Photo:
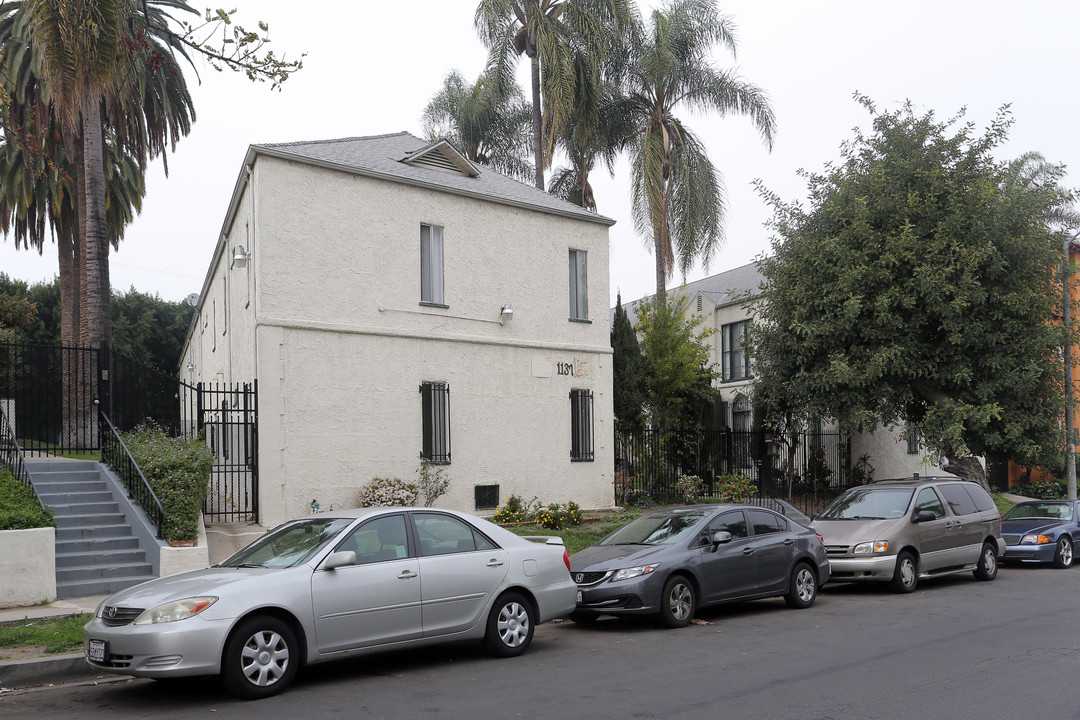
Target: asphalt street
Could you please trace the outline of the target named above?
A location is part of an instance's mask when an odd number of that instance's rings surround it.
[[[969,718],[985,720],[1025,717],[1080,718],[1080,635],[1075,626],[1080,570],[1005,566],[994,582],[977,582],[970,573],[921,583],[912,595],[895,595],[882,586],[829,585],[809,610],[791,610],[780,600],[759,601],[698,612],[698,623],[679,630],[664,630],[645,622],[603,620],[590,627],[565,621],[539,627],[531,650],[517,660],[487,658],[476,643],[379,655],[307,668],[289,690],[269,700],[246,702],[228,696],[212,678],[163,683],[145,679],[59,685],[0,695],[0,718],[156,718],[431,718],[439,720],[622,718],[760,718],[922,720]]]

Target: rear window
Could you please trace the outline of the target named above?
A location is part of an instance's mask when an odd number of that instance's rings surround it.
[[[956,483],[951,483],[938,486],[940,492],[944,497],[954,515],[962,515],[973,514],[977,511],[977,507],[970,494],[966,490],[964,486]]]

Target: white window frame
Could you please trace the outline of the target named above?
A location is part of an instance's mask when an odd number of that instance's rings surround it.
[[[588,321],[587,260],[587,251],[578,249],[569,249],[569,319],[573,321]]]
[[[420,224],[421,304],[446,307],[445,296],[444,255],[445,250],[444,235],[444,229],[440,226],[428,224]]]

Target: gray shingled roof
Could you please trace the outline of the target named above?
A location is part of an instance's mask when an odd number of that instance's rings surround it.
[[[587,210],[502,174],[486,166],[477,166],[481,173],[476,177],[468,177],[407,164],[403,160],[432,144],[405,132],[394,134],[315,141],[306,141],[252,145],[254,152],[315,164],[340,170],[439,190],[581,219],[611,226],[614,220]]]
[[[740,303],[758,294],[764,278],[761,273],[757,261],[674,288],[669,288],[669,292],[677,292],[692,297],[699,292],[709,298],[718,306]],[[636,325],[636,309],[642,298],[629,302],[624,302],[623,305],[630,318],[631,324]],[[610,310],[610,320],[613,324],[615,307]]]

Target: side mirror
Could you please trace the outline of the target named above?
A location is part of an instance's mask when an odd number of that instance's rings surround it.
[[[324,570],[332,570],[340,567],[353,565],[357,564],[355,551],[339,551],[333,553],[327,557],[322,566]]]
[[[928,510],[922,510],[917,512],[913,518],[913,522],[918,523],[927,522],[936,520],[938,516],[935,512]]]
[[[732,539],[732,533],[725,531],[718,531],[713,534],[711,539],[714,546],[729,543]]]

